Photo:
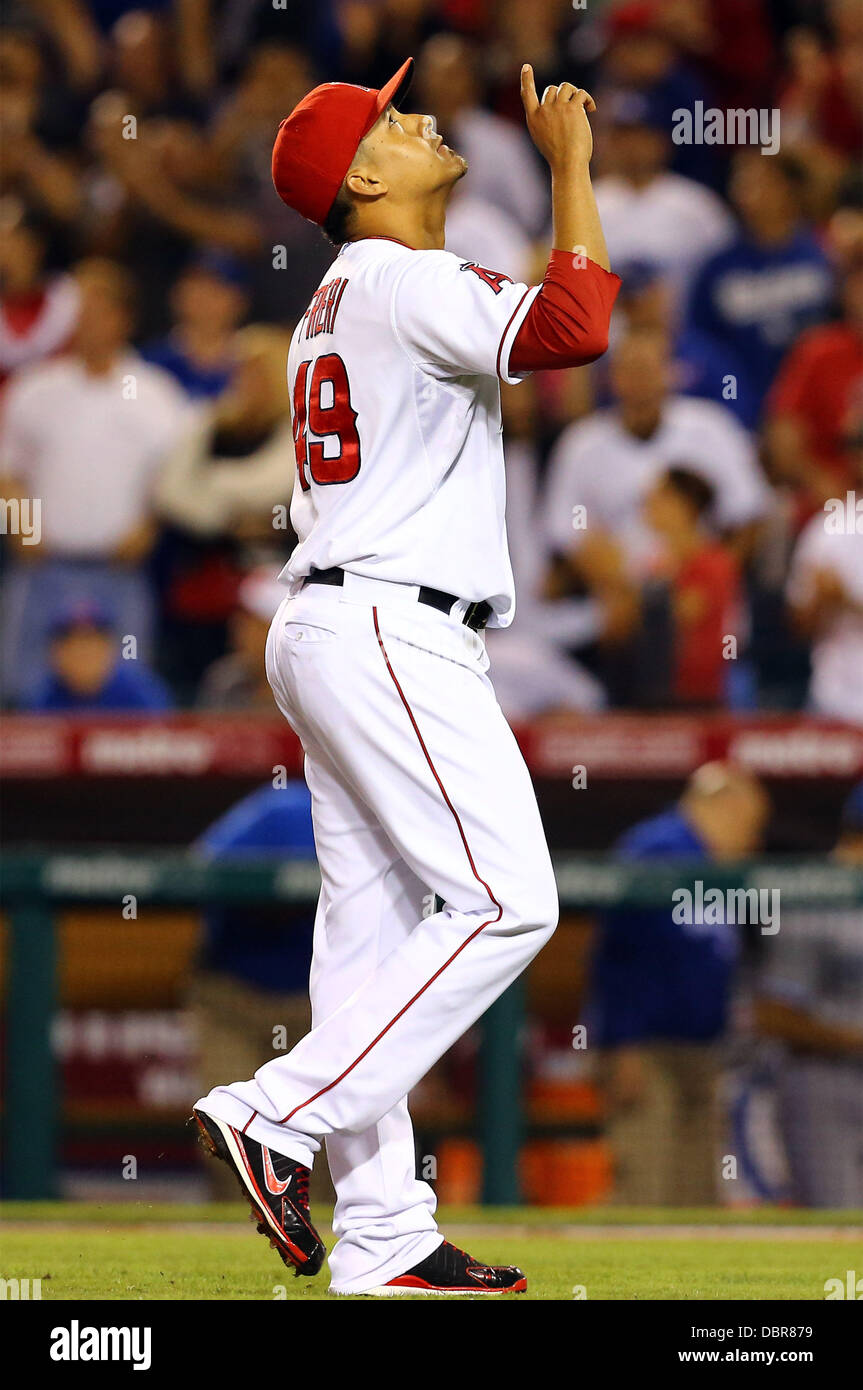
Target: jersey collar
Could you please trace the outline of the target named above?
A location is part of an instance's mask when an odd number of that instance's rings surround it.
[[[413,247],[397,238],[381,235],[372,235],[361,237],[345,242],[340,249],[339,255],[349,247],[360,243],[367,240],[382,240],[389,241],[402,246],[413,251],[419,249]]]

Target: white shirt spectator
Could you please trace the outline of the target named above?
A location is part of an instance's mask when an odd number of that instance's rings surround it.
[[[734,219],[718,195],[695,181],[667,171],[659,175],[643,188],[636,188],[615,174],[602,177],[595,183],[595,195],[613,268],[625,267],[627,262],[643,262],[656,267],[670,285],[675,307],[680,309],[694,276],[707,259],[730,243],[735,233]]]
[[[461,112],[454,121],[451,136],[452,147],[468,161],[471,196],[482,201],[487,200],[515,218],[528,235],[536,235],[542,227],[548,204],[546,183],[528,137],[522,130],[505,119],[488,111],[477,108]]]
[[[45,287],[37,314],[25,329],[14,326],[7,313],[6,306],[0,301],[0,374],[9,373],[40,361],[66,347],[74,329],[77,318],[80,297],[77,284],[72,276],[64,274],[54,277]]]
[[[449,205],[447,212],[445,249],[466,260],[476,262],[485,268],[504,273],[516,282],[531,283],[532,259],[531,242],[517,221],[503,210],[459,187]]]
[[[217,536],[245,517],[270,517],[276,505],[289,506],[295,477],[293,434],[290,417],[274,428],[268,438],[255,450],[236,458],[223,458],[213,453],[213,412],[209,412],[184,434],[168,455],[158,481],[156,497],[159,509],[174,523],[200,536]]]
[[[642,516],[643,501],[654,482],[671,467],[687,468],[705,478],[716,491],[712,524],[720,531],[734,530],[765,515],[771,495],[748,434],[723,406],[707,400],[673,396],[665,402],[659,426],[647,440],[627,432],[616,410],[603,410],[569,426],[558,439],[551,458],[545,514],[545,532],[552,550],[568,554],[577,548],[586,531],[595,528],[609,532],[622,544],[631,576],[641,579],[647,572],[656,544]],[[573,527],[573,507],[586,508],[585,525]]]
[[[847,597],[857,606],[858,611],[845,610],[838,613],[815,639],[812,651],[811,707],[819,713],[863,724],[863,533],[850,529],[843,533],[829,532],[825,527],[825,514],[818,514],[811,519],[801,534],[793,554],[787,588],[787,597],[792,605],[804,605],[811,599],[815,575],[822,570],[835,575]]]
[[[155,479],[166,453],[189,418],[190,408],[181,390],[167,374],[130,352],[119,358],[110,372],[99,377],[88,373],[79,359],[68,356],[27,368],[10,382],[5,402],[0,440],[0,469],[17,479],[32,497],[41,499],[42,544],[51,555],[66,558],[80,557],[107,558],[128,535],[150,515]]]
[[[562,707],[593,712],[603,707],[606,701],[600,685],[566,650],[594,640],[601,627],[598,605],[591,599],[566,599],[556,602],[543,601],[540,593],[549,557],[539,522],[539,487],[536,451],[532,445],[518,438],[505,443],[507,500],[506,509],[508,539],[517,597],[516,616],[510,628],[486,632],[486,643],[491,665],[490,674],[498,700],[509,720],[525,719]]]

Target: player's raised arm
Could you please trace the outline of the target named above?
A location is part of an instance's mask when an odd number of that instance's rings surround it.
[[[595,102],[589,93],[567,82],[546,88],[541,101],[537,95],[533,70],[528,63],[521,70],[521,92],[528,130],[534,143],[549,165],[552,180],[553,242],[554,248],[573,253],[578,249],[606,271],[610,269],[608,253],[591,183],[589,165],[593,148],[592,133],[587,113],[595,110]]]
[[[608,253],[590,178],[589,166],[593,145],[588,113],[596,108],[591,94],[568,83],[548,87],[540,100],[537,94],[532,66],[524,64],[521,75],[521,91],[529,134],[550,166],[552,183],[553,248],[542,287],[534,300],[513,344],[510,361],[513,372],[570,367],[590,362],[606,351],[610,316],[621,280],[610,273]]]

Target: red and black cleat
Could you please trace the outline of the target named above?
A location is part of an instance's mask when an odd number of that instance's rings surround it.
[[[517,1267],[483,1265],[464,1252],[445,1240],[431,1255],[410,1270],[386,1283],[366,1291],[371,1296],[460,1296],[509,1294],[527,1292],[527,1280],[523,1272]]]
[[[234,1171],[244,1196],[249,1201],[258,1232],[267,1237],[286,1265],[293,1268],[297,1275],[316,1275],[321,1268],[326,1254],[325,1247],[311,1221],[308,1200],[309,1168],[268,1148],[226,1123],[196,1108],[192,1113],[200,1133],[200,1142],[209,1153],[225,1162]]]

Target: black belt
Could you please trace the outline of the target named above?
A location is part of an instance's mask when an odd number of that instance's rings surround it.
[[[426,586],[420,586],[418,596],[419,601],[445,613],[449,613],[455,603],[459,601],[457,596]],[[473,631],[482,631],[486,626],[493,611],[488,601],[480,601],[470,603],[461,621]],[[340,586],[344,584],[345,572],[342,568],[334,567],[326,570],[312,570],[304,582]]]

